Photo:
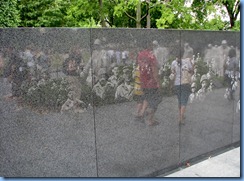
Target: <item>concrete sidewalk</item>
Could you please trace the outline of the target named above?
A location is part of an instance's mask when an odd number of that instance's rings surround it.
[[[238,147],[226,152],[203,161],[183,169],[182,168],[175,172],[168,175],[162,175],[158,177],[240,177],[241,170],[240,167],[240,147]]]

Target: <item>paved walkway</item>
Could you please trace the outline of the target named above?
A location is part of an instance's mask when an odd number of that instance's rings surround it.
[[[240,171],[241,173],[240,164],[240,147],[238,147],[226,152],[216,156],[210,158],[201,162],[188,167],[183,169],[182,168],[175,172],[168,175],[163,175],[158,177],[240,177]]]

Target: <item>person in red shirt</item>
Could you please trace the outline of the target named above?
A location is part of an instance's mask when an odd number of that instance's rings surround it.
[[[147,115],[146,114],[146,110],[148,114],[148,125],[152,126],[158,124],[158,122],[154,120],[154,115],[160,102],[162,100],[160,92],[160,82],[158,74],[158,63],[151,49],[144,49],[138,53],[137,60],[137,62],[139,66],[140,75],[141,87],[143,91],[144,95],[143,96],[143,100],[142,109],[139,111],[138,118],[142,118]]]

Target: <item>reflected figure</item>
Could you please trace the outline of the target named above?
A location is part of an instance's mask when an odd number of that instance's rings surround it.
[[[26,46],[26,47],[25,51],[20,54],[20,58],[22,58],[22,60],[26,63],[27,63],[28,68],[30,73],[30,77],[31,79],[35,79],[36,77],[36,64],[35,59],[34,61],[35,55],[33,49],[33,45],[30,45]]]
[[[89,73],[86,79],[86,84],[91,88],[94,83],[97,82],[97,77],[94,75],[92,75],[92,70],[90,67]]]
[[[177,56],[176,60],[173,61],[171,67],[171,77],[174,77],[174,82],[175,92],[177,96],[178,101],[179,115],[179,124],[184,124],[185,115],[187,103],[188,103],[188,99],[191,93],[191,84],[190,86],[191,79],[191,75],[193,67],[192,64],[191,59],[189,58],[182,59],[180,52],[178,56]]]
[[[228,54],[228,58],[225,64],[225,80],[227,83],[228,87],[228,91],[226,92],[227,98],[227,99],[232,100],[234,99],[234,97],[233,95],[235,91],[238,77],[239,73],[239,62],[236,57],[236,51],[233,47],[229,52]]]
[[[152,51],[151,45],[148,45],[148,43],[144,43],[146,44],[143,44],[145,49],[141,50],[138,54],[137,61],[139,66],[140,74],[141,87],[142,87],[144,95],[143,94],[144,98],[142,108],[138,116],[142,119],[145,115],[147,110],[148,117],[147,122],[149,126],[153,126],[159,124],[155,119],[154,116],[159,104],[162,100],[160,89],[160,82],[158,72],[158,68],[159,66],[157,60]]]
[[[193,57],[193,49],[194,48],[190,47],[189,43],[185,43],[184,45],[184,49],[183,60],[184,58],[188,58],[192,59]]]
[[[236,106],[236,113],[240,112],[240,100],[238,100]]]
[[[67,76],[66,78],[69,84],[69,87],[72,92],[73,90],[73,95],[74,99],[75,99],[79,100],[81,96],[81,82],[80,82],[78,70],[79,70],[79,65],[76,60],[71,57],[70,56],[67,60],[67,68],[66,72]]]
[[[21,86],[23,82],[29,79],[29,75],[30,73],[26,62],[21,58],[16,50],[12,50],[11,54],[9,58],[10,62],[9,63],[7,77],[8,75],[8,80],[12,85],[11,90],[12,88],[12,95],[8,98],[20,98],[22,93],[21,90]]]
[[[165,47],[161,47],[158,42],[159,41],[154,40],[153,43],[153,53],[155,56],[158,62],[160,68],[161,67],[168,61],[169,54],[169,50]]]
[[[133,70],[132,74],[133,72],[134,86],[134,91],[133,100],[136,101],[137,105],[136,104],[136,109],[135,118],[139,120],[140,122],[140,118],[139,114],[142,108],[143,102],[144,97],[143,96],[144,93],[143,92],[141,85],[142,84],[140,78],[140,69],[138,64],[136,62],[133,66]]]
[[[229,56],[230,47],[229,47],[227,42],[226,40],[222,40],[221,44],[218,48],[219,54],[219,59],[218,59],[219,61],[217,62],[218,66],[219,74],[220,76],[224,76],[224,67],[225,63],[227,60],[228,54]]]

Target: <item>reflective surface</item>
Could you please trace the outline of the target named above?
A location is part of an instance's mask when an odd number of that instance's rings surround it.
[[[227,71],[231,69],[229,55],[230,49],[235,49],[236,65],[240,62],[240,32],[185,31],[146,29],[94,29],[62,28],[37,28],[23,29],[1,29],[0,84],[0,156],[0,175],[6,177],[139,177],[155,175],[159,171],[178,165],[198,156],[231,144],[240,141],[240,120],[239,101],[240,89],[238,65],[235,69],[235,74],[226,79]],[[180,66],[180,82],[182,82],[183,63],[178,65],[173,63],[177,57],[183,61],[188,60],[192,63],[189,97],[186,106],[183,123],[179,122],[179,107],[172,75],[173,65]],[[142,83],[144,95],[143,99],[147,106],[142,118],[137,110],[139,97],[135,96],[138,77]],[[158,78],[159,83],[144,82],[142,54],[150,60],[146,73]],[[152,93],[152,87],[160,91]],[[183,97],[184,92],[180,92],[179,99]],[[230,87],[227,80],[233,81]],[[227,92],[232,90],[233,96]],[[137,69],[140,74],[137,78]]]

